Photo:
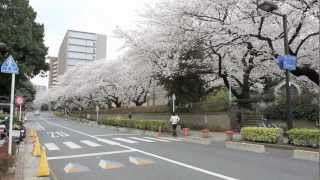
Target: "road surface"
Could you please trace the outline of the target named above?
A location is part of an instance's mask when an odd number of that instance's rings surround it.
[[[193,144],[184,142],[180,139],[166,138],[157,138],[149,136],[142,136],[137,134],[123,133],[103,128],[89,127],[85,124],[56,117],[48,113],[41,113],[40,116],[33,116],[28,123],[37,130],[41,145],[46,148],[49,163],[52,173],[51,179],[56,180],[102,180],[106,179],[115,180],[318,180],[319,167],[317,163],[308,161],[292,159],[290,152],[283,150],[270,150],[266,153],[262,154],[225,149],[223,144],[217,143],[210,145],[205,145]]]

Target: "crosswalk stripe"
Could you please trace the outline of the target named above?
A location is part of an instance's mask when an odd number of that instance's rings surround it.
[[[137,137],[127,137],[129,138],[140,141],[147,142],[157,142],[155,141],[150,140]]]
[[[61,137],[65,135],[63,134],[58,131],[54,132],[59,136],[61,136]]]
[[[163,137],[159,137],[159,139],[162,139],[171,141],[175,141],[180,142],[184,140],[181,138],[177,138]]]
[[[81,140],[83,141],[79,141],[89,146],[94,147],[98,147],[103,145],[101,145],[96,143],[88,140]]]
[[[157,141],[164,142],[171,142],[168,140],[162,139],[149,137],[144,137],[144,138]]]
[[[70,136],[70,135],[62,131],[59,131],[62,135],[66,137]]]
[[[44,144],[46,148],[50,151],[60,150],[60,148],[55,145],[57,144],[51,143],[46,143]]]
[[[137,143],[139,142],[135,141],[123,138],[114,138],[112,139],[116,140],[128,143],[133,143],[131,144],[136,143]]]
[[[113,141],[105,139],[100,138],[96,139],[100,142],[101,142],[111,145],[120,145],[120,143]]]
[[[70,148],[71,149],[81,149],[81,146],[78,145],[72,142],[63,142],[63,144],[64,144]]]

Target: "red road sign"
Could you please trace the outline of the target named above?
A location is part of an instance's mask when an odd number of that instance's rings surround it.
[[[25,103],[23,102],[25,101],[23,96],[16,96],[15,101],[16,105],[20,106]]]

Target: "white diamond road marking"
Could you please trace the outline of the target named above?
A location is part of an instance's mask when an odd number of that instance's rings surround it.
[[[79,141],[89,146],[94,147],[99,147],[103,145],[101,145],[96,143],[88,140],[81,140],[83,141]]]
[[[170,141],[163,139],[156,138],[148,137],[144,137],[144,138],[157,141],[164,142],[170,142]]]
[[[133,143],[137,143],[139,142],[135,141],[123,138],[114,138],[112,139],[120,141],[133,144]]]
[[[71,149],[81,149],[82,147],[72,142],[63,142],[63,144],[64,144],[70,148]]]
[[[157,141],[154,141],[150,140],[137,137],[127,137],[129,138],[140,141],[147,142],[151,142],[152,143]]]
[[[55,145],[57,144],[51,143],[46,143],[44,144],[46,148],[50,151],[60,150],[60,148]]]

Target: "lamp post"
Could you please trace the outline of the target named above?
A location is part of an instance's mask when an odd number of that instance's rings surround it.
[[[278,16],[281,16],[283,20],[284,41],[284,47],[285,55],[289,55],[288,35],[287,22],[287,16],[286,14],[282,14],[274,11],[278,9],[278,6],[275,4],[274,3],[265,1],[261,4],[258,5],[258,8],[267,12],[269,12]],[[288,129],[291,129],[293,127],[292,116],[291,101],[290,82],[290,76],[289,71],[287,68],[285,72],[286,76],[286,93],[287,99],[286,97],[287,111],[287,123]]]

